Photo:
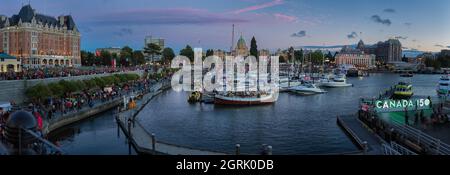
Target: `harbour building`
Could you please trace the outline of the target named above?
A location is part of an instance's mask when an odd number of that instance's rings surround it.
[[[375,57],[377,57],[373,54],[368,54],[364,52],[363,44],[361,40],[356,49],[351,48],[348,46],[343,47],[341,51],[336,56],[336,64],[341,65],[352,65],[357,68],[362,69],[370,69],[375,67]]]
[[[374,54],[376,57],[377,61],[384,63],[390,63],[401,62],[402,60],[402,46],[401,42],[397,39],[389,39],[389,40],[382,42],[381,41],[376,44],[368,46],[364,44],[364,43],[361,39],[357,46],[356,50],[357,49],[361,51],[363,51],[368,54]]]
[[[55,17],[50,16],[39,13],[29,5],[25,5],[20,9],[19,13],[9,17],[0,14],[0,51],[20,59],[23,67],[57,66],[81,66],[80,47],[80,40],[81,36],[71,15],[62,15],[55,18]]]

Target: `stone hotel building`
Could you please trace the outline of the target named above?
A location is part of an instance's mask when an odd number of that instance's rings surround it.
[[[60,16],[56,18],[38,13],[30,5],[26,5],[21,8],[18,14],[8,17],[0,14],[0,54],[1,52],[20,58],[23,67],[57,66],[81,66],[80,47],[80,34],[73,19],[70,15],[66,16]]]

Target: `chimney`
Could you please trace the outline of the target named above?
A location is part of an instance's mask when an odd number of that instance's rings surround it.
[[[61,26],[64,26],[65,22],[65,17],[62,15],[58,17],[59,22]]]

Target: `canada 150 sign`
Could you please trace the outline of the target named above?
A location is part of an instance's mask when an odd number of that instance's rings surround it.
[[[417,110],[430,109],[431,107],[431,101],[428,99],[416,99],[412,100],[379,100],[375,102],[375,110],[378,112],[387,112],[404,111],[405,109],[410,110]]]

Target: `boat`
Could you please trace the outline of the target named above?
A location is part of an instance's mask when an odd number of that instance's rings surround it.
[[[346,81],[346,76],[343,74],[339,74],[327,80],[321,80],[320,85],[324,87],[336,88],[339,87],[346,87],[353,86],[352,84],[348,84]]]
[[[328,91],[324,91],[323,89],[318,88],[315,84],[311,83],[308,83],[310,82],[302,84],[302,85],[289,88],[289,91],[295,93],[297,93],[303,95],[310,95],[326,93]]]
[[[450,88],[449,90],[450,79],[448,75],[445,75],[441,77],[438,84],[437,88],[437,92],[438,96],[442,98],[446,98],[448,97],[450,93],[449,92]]]
[[[360,74],[359,70],[355,68],[350,68],[352,69],[348,69],[346,75],[348,77],[359,77],[360,75]]]
[[[200,102],[202,98],[202,95],[199,91],[195,91],[193,92],[189,95],[188,100],[189,103],[193,103]]]
[[[412,97],[413,96],[413,92],[412,85],[409,83],[403,82],[399,82],[398,84],[394,86],[394,91],[391,98],[394,99],[408,99]]]
[[[275,102],[276,98],[275,93],[255,92],[226,92],[224,93],[219,93],[214,96],[214,104],[219,105],[258,105],[271,104]]]
[[[400,73],[400,77],[413,77],[413,73],[411,72],[405,72],[401,74]]]
[[[279,84],[279,88],[281,92],[288,91],[289,91],[289,88],[299,86],[301,85],[301,82],[297,80],[293,80],[286,77],[284,78],[280,78]]]

